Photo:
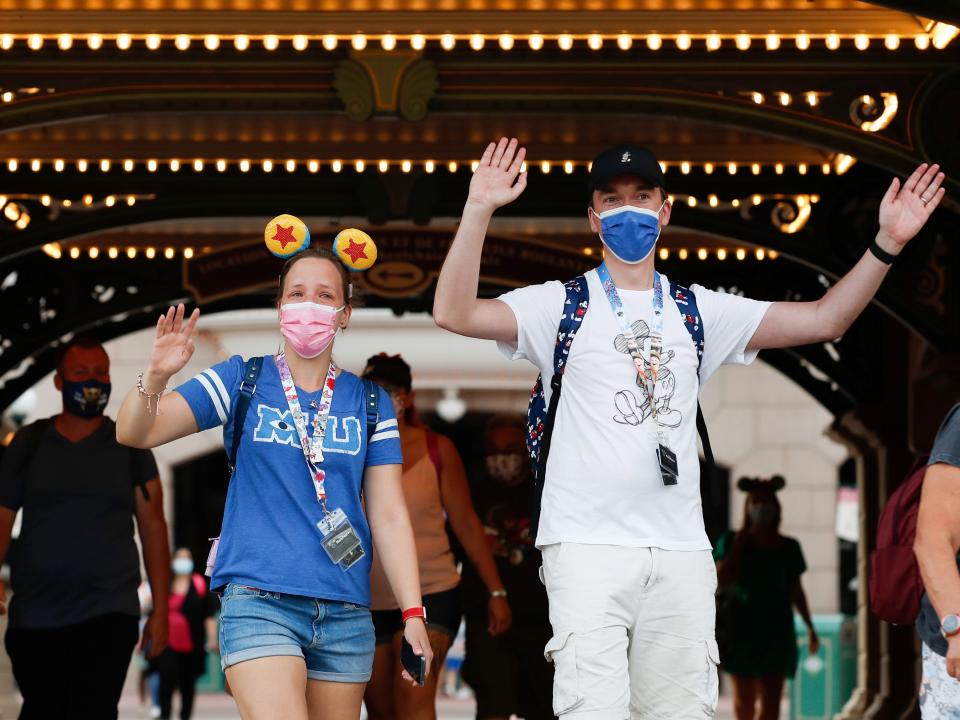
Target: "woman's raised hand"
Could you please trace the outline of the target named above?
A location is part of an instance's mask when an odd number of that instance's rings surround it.
[[[166,313],[160,316],[157,323],[156,333],[152,349],[148,371],[151,380],[155,380],[163,383],[182,369],[191,358],[195,350],[192,335],[200,315],[199,307],[184,321],[185,307],[182,303],[175,308],[171,306]],[[158,389],[147,387],[148,392]]]

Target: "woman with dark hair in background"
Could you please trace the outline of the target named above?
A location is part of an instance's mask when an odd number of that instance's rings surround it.
[[[205,673],[207,652],[219,652],[217,625],[214,615],[217,607],[215,596],[209,592],[204,578],[194,571],[193,556],[189,549],[181,548],[175,552],[172,562],[173,575],[169,603],[169,617],[170,631],[168,647],[154,664],[159,676],[160,718],[167,719],[172,717],[172,702],[174,691],[178,689],[180,696],[180,720],[187,720],[191,717],[197,680]]]
[[[371,577],[371,603],[377,643],[373,674],[364,697],[370,720],[432,720],[436,718],[435,699],[438,679],[448,650],[459,629],[462,614],[459,588],[460,578],[446,532],[447,521],[486,587],[489,630],[495,636],[510,628],[511,613],[506,594],[484,533],[484,528],[473,507],[462,462],[452,442],[422,426],[416,415],[410,366],[400,357],[382,354],[369,358],[363,377],[374,381],[386,390],[394,404],[404,461],[402,479],[403,491],[414,531],[423,601],[426,608],[428,633],[434,653],[434,666],[423,689],[413,688],[395,679],[400,657],[401,622],[398,605],[382,571],[376,546]]]
[[[794,605],[807,625],[809,655],[817,654],[819,644],[800,579],[807,567],[799,543],[779,533],[783,510],[775,494],[786,485],[783,477],[775,476],[768,480],[741,478],[737,487],[746,493],[743,527],[738,532],[730,531],[719,538],[714,553],[718,568],[719,605],[717,632],[721,647],[721,662],[733,681],[736,720],[774,720],[778,719],[785,678],[795,675],[798,662],[793,613]]]

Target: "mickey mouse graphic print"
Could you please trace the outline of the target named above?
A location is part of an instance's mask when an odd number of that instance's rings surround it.
[[[537,546],[561,542],[660,548],[666,550],[710,550],[702,519],[695,420],[698,392],[720,365],[727,363],[749,364],[757,356],[745,349],[771,304],[691,286],[696,296],[706,337],[698,381],[698,355],[675,298],[664,292],[662,353],[654,399],[657,419],[679,462],[680,476],[678,486],[663,487],[656,456],[657,436],[651,409],[617,320],[604,297],[603,287],[595,270],[586,273],[591,302],[568,358],[547,469]],[[510,359],[527,359],[546,377],[551,377],[557,329],[565,298],[563,283],[553,282],[512,291],[498,298],[513,310],[518,324],[517,346],[501,343],[500,350]],[[654,291],[618,290],[632,329],[641,345],[646,369],[649,365]],[[661,276],[664,288],[669,287],[669,278]]]

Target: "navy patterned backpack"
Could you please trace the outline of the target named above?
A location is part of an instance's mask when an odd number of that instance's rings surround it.
[[[590,300],[587,279],[582,275],[564,284],[566,296],[558,330],[554,354],[553,373],[550,383],[551,395],[549,406],[546,401],[542,374],[538,377],[528,405],[526,441],[534,479],[534,503],[531,516],[530,533],[535,539],[539,523],[542,496],[553,428],[555,422],[566,364],[573,341],[587,311]],[[670,293],[680,311],[697,353],[699,371],[704,349],[704,333],[694,292],[670,281]],[[696,423],[702,442],[707,463],[712,466],[714,460],[704,419],[698,402]]]

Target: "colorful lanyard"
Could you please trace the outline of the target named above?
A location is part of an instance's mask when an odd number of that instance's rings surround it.
[[[318,501],[326,511],[326,495],[324,485],[325,471],[317,465],[323,461],[323,445],[335,387],[337,367],[331,360],[318,409],[313,421],[313,434],[309,435],[307,429],[307,416],[302,412],[293,378],[283,352],[277,356],[277,366],[284,392],[313,481]]]
[[[666,446],[665,438],[657,417],[657,409],[655,399],[655,390],[662,352],[663,318],[664,303],[661,278],[658,272],[654,270],[653,299],[653,325],[650,329],[650,348],[649,373],[645,367],[645,361],[642,355],[641,346],[626,316],[623,304],[615,284],[605,264],[601,263],[597,270],[605,295],[616,318],[640,379],[643,381],[641,386],[649,406],[660,444]]]

